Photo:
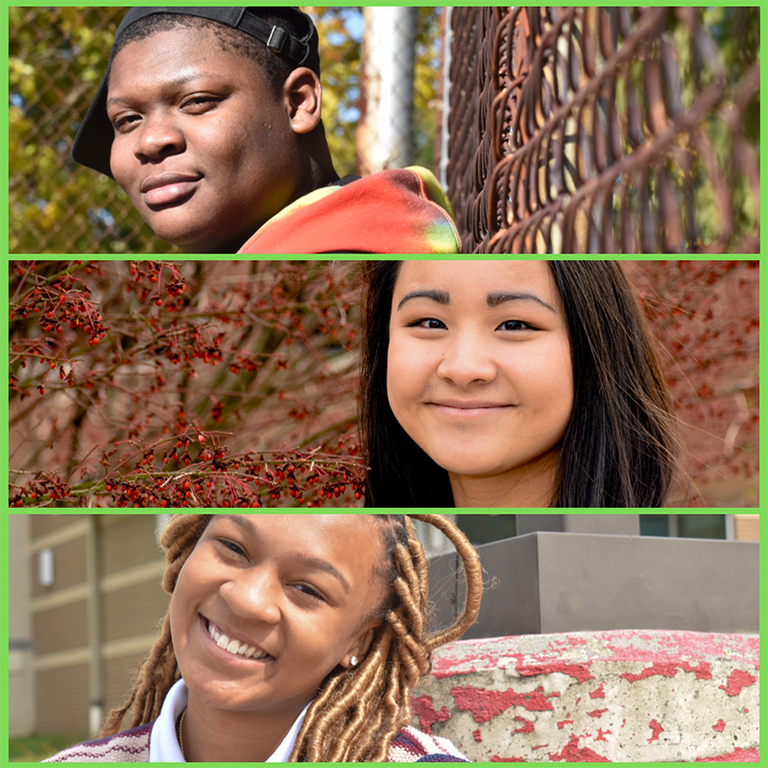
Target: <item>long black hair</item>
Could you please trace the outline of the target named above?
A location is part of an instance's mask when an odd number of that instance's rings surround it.
[[[655,352],[654,341],[646,327],[637,299],[620,263],[613,261],[550,261],[550,267],[566,317],[571,349],[574,380],[574,401],[571,417],[561,442],[556,481],[552,499],[552,507],[662,507],[667,499],[675,470],[677,439],[671,399]],[[387,362],[392,299],[401,261],[365,262],[363,272],[366,285],[362,383],[361,432],[369,466],[366,494],[366,507],[453,507],[454,502],[447,471],[438,466],[405,432],[392,413],[387,396]]]

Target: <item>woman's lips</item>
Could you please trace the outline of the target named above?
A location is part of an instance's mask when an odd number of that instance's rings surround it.
[[[141,191],[145,196],[145,201],[148,206],[158,206],[171,204],[179,202],[188,197],[195,191],[197,183],[202,179],[198,176],[167,172],[156,176],[149,177],[142,182]]]
[[[513,404],[499,404],[483,402],[470,402],[445,401],[429,403],[441,413],[446,415],[462,417],[481,416],[485,416],[497,414],[504,409],[515,407]]]
[[[260,662],[264,663],[274,661],[273,657],[257,646],[236,639],[227,635],[215,624],[201,615],[200,618],[203,631],[212,653],[219,658],[234,662],[245,662],[249,663]]]

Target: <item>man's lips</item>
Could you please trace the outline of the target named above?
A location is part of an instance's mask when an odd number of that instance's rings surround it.
[[[197,184],[201,179],[201,175],[166,172],[161,174],[148,177],[142,182],[140,190],[145,196],[145,202],[150,206],[165,205],[178,202],[193,193]]]

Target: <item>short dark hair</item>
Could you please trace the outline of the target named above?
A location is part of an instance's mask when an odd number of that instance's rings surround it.
[[[668,497],[674,473],[677,442],[672,402],[655,351],[654,341],[645,324],[636,296],[620,264],[614,261],[567,261],[549,261],[568,325],[574,377],[574,401],[571,417],[561,443],[552,507],[662,507]],[[434,462],[404,431],[392,412],[387,395],[387,361],[392,298],[401,262],[365,262],[364,275],[366,286],[362,376],[361,432],[368,463],[366,507],[454,507],[448,473]]]
[[[266,45],[247,33],[212,20],[196,16],[180,14],[159,13],[141,18],[129,26],[115,41],[110,58],[110,69],[115,57],[128,43],[147,39],[157,33],[182,28],[208,30],[213,32],[221,49],[226,52],[232,52],[255,62],[266,77],[266,82],[278,91],[294,67],[290,62],[268,49]],[[297,35],[298,31],[290,20],[280,17],[262,16],[264,21],[284,28],[290,34]]]

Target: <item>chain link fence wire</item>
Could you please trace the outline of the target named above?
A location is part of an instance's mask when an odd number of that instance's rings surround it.
[[[118,7],[17,7],[9,9],[9,198],[9,253],[111,253],[115,254],[180,253],[179,249],[157,238],[135,212],[126,194],[111,180],[74,163],[69,156],[73,138],[104,73],[117,26],[127,9]],[[318,24],[324,96],[324,125],[338,174],[366,173],[400,164],[396,156],[373,161],[374,151],[384,142],[376,126],[385,124],[388,116],[372,114],[374,109],[387,110],[387,104],[374,104],[364,96],[365,73],[373,70],[363,62],[364,40],[381,32],[381,21],[366,22],[361,7],[328,8],[304,8]],[[415,71],[408,161],[432,167],[436,132],[441,8],[415,8],[408,35],[393,35],[389,45],[405,40],[410,47],[395,51],[393,56],[412,60]]]
[[[448,183],[465,252],[534,253],[697,253],[758,252],[759,242],[759,8],[504,8],[453,8]]]

